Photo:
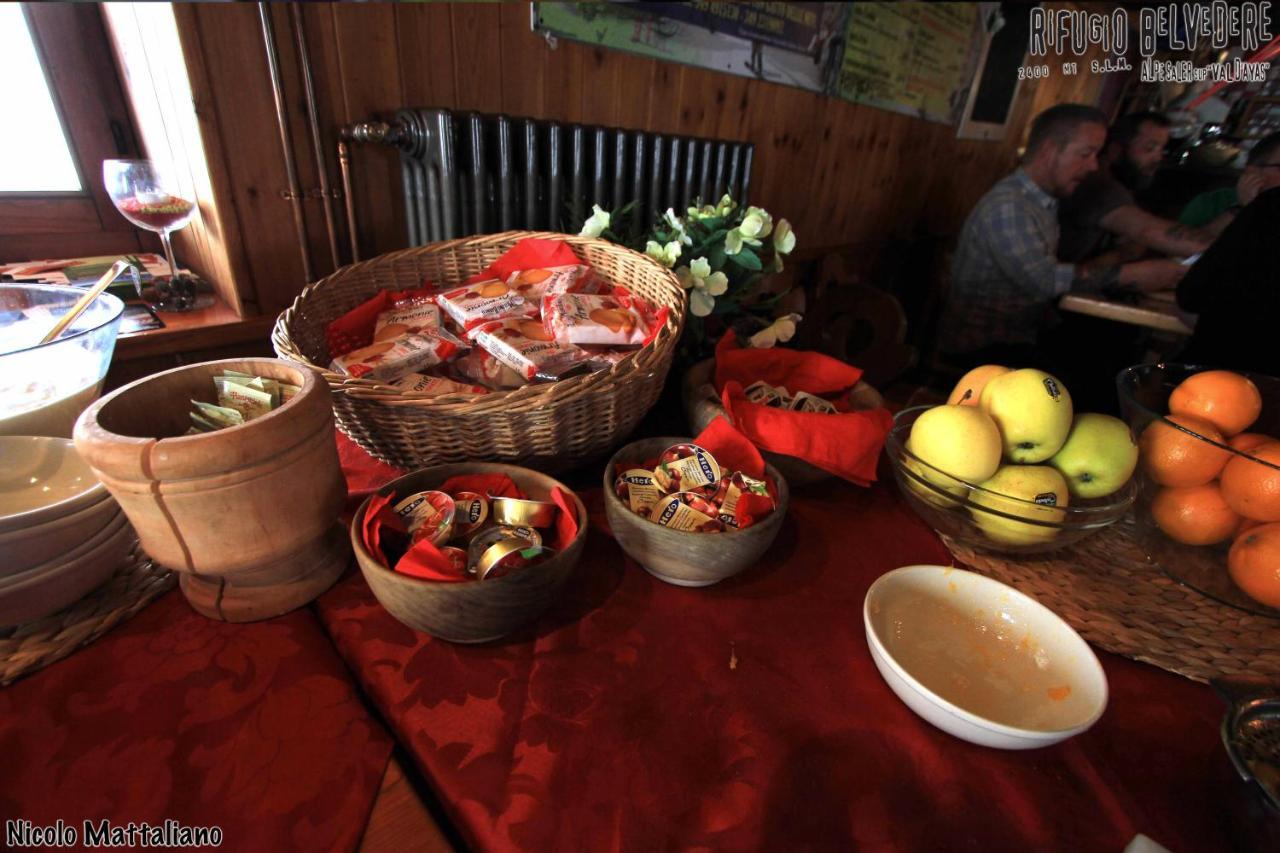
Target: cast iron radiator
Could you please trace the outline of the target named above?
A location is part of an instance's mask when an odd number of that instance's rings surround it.
[[[639,131],[433,109],[400,110],[380,141],[397,146],[401,153],[408,244],[413,246],[462,236],[516,229],[563,231],[576,228],[596,203],[612,211],[633,200],[637,206],[636,222],[644,225],[671,206],[680,213],[697,199],[714,204],[727,191],[741,204],[747,204],[754,144],[743,142],[671,136]]]

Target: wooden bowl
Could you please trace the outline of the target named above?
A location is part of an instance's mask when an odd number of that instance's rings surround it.
[[[312,371],[276,359],[248,358],[207,362],[158,373],[121,388],[90,406],[75,425],[76,448],[119,503],[137,532],[144,550],[161,564],[180,573],[181,589],[194,609],[210,617],[239,623],[272,617],[304,605],[329,587],[347,566],[350,556],[337,518],[347,494],[336,451],[331,396],[328,386]],[[191,400],[215,401],[213,378],[226,368],[298,385],[302,391],[278,408],[243,425],[186,437]]]
[[[695,435],[699,434],[718,416],[723,415],[728,418],[722,402],[714,387],[715,359],[707,359],[696,364],[687,371],[682,381],[682,394],[686,415],[690,428]],[[796,457],[761,450],[766,463],[777,468],[793,486],[807,485],[833,478],[832,474]],[[864,381],[860,381],[851,389],[848,400],[851,408],[856,411],[884,407],[884,399],[876,389]]]
[[[756,563],[775,540],[787,510],[789,498],[788,484],[778,468],[766,462],[766,473],[774,479],[778,492],[777,508],[760,523],[739,531],[730,530],[720,533],[698,533],[673,530],[659,525],[633,513],[616,495],[614,487],[619,462],[636,462],[655,457],[672,445],[690,442],[688,437],[661,437],[641,440],[625,446],[612,457],[605,470],[604,483],[606,515],[614,536],[624,551],[655,577],[672,584],[689,587],[709,586],[736,574]]]
[[[588,523],[587,511],[575,493],[553,478],[529,469],[503,464],[468,462],[434,466],[416,471],[395,480],[378,490],[378,494],[407,494],[436,488],[452,477],[465,474],[507,474],[530,498],[547,501],[556,486],[570,496],[578,512],[579,532],[567,548],[535,566],[497,578],[471,582],[443,582],[421,579],[396,572],[379,563],[364,546],[359,533],[369,499],[360,506],[350,525],[351,544],[366,581],[383,607],[403,625],[453,643],[481,643],[499,639],[540,616],[555,599],[582,555]]]

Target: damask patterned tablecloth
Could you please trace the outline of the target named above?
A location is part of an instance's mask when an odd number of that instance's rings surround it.
[[[382,611],[361,577],[349,577],[319,600],[316,610],[371,699],[434,787],[463,840],[483,850],[828,849],[897,850],[1121,850],[1140,831],[1175,851],[1220,850],[1234,841],[1243,794],[1217,737],[1224,708],[1208,688],[1143,664],[1100,652],[1111,688],[1110,707],[1092,731],[1057,746],[1011,753],[970,745],[929,726],[896,698],[875,670],[865,639],[860,606],[876,577],[899,565],[952,562],[941,543],[883,483],[867,490],[836,483],[796,491],[779,539],[762,562],[738,577],[702,590],[662,584],[627,558],[606,531],[599,488],[583,494],[592,522],[584,555],[564,599],[532,627],[505,640],[482,646],[452,645],[409,630]],[[396,475],[340,436],[340,453],[356,498]]]
[[[77,832],[76,850],[87,841],[84,822],[91,821],[95,830],[135,825],[219,828],[224,850],[320,851],[354,850],[361,839],[393,745],[383,725],[367,711],[355,684],[310,609],[252,624],[224,624],[194,613],[176,589],[84,649],[0,690],[0,834],[6,821],[29,821],[38,829],[62,823]],[[12,849],[5,835],[0,835],[0,849]]]

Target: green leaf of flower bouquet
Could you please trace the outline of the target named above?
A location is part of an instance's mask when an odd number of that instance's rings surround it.
[[[742,249],[736,254],[731,256],[731,260],[742,268],[755,271],[762,270],[762,262],[752,249],[744,245]]]

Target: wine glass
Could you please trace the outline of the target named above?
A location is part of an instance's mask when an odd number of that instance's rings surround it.
[[[186,226],[195,211],[194,202],[182,196],[176,184],[152,161],[140,160],[108,159],[103,161],[103,178],[106,189],[117,210],[127,219],[138,227],[159,233],[171,274],[168,280],[156,280],[153,285],[158,301],[152,307],[165,311],[187,311],[198,307],[194,279],[179,274],[169,233]]]

